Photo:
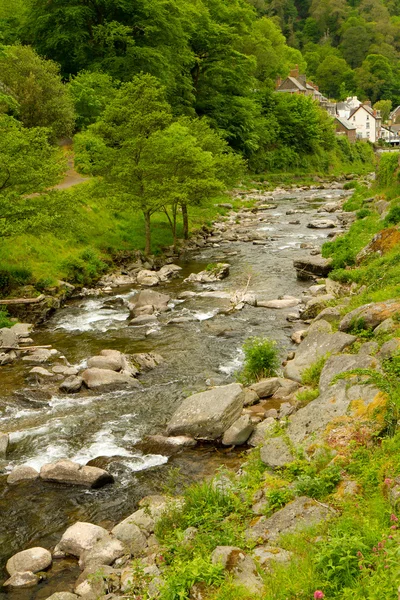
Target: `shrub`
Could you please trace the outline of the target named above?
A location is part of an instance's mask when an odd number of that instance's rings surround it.
[[[278,351],[276,347],[276,342],[266,338],[253,337],[247,339],[243,345],[243,349],[245,357],[244,365],[242,369],[238,374],[238,380],[246,384],[252,383],[263,378],[275,376],[280,363]]]
[[[384,226],[387,227],[393,225],[395,225],[400,222],[400,206],[395,206],[390,209],[388,214],[387,215],[384,220]]]
[[[299,477],[295,484],[295,490],[298,495],[305,495],[313,498],[322,499],[334,490],[334,489],[341,478],[341,467],[338,465],[330,465],[317,474],[306,474]]]
[[[362,208],[356,212],[356,215],[357,219],[362,219],[372,214],[370,210],[366,208]]]
[[[321,373],[326,361],[330,354],[321,357],[302,372],[302,382],[304,385],[308,385],[315,389],[318,387]]]
[[[297,393],[296,398],[299,401],[303,407],[318,397],[319,393],[318,389],[307,389]]]
[[[18,287],[32,283],[33,278],[32,273],[30,269],[25,267],[1,266],[0,269],[0,295],[5,296],[9,295],[13,290],[18,288]]]
[[[10,327],[14,324],[9,318],[8,313],[6,310],[2,309],[0,309],[0,328],[6,327]]]

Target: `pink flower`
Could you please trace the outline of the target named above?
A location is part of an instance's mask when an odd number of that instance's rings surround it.
[[[392,514],[391,515],[390,520],[393,522],[398,522],[398,519],[396,515]]]
[[[397,528],[397,526],[395,525],[393,525],[389,528],[392,530],[396,530]]]
[[[390,478],[385,478],[384,483],[385,485],[390,486],[393,482],[394,481]]]
[[[360,550],[359,552],[358,550],[357,555],[360,559],[362,556],[363,556]]]
[[[323,592],[319,590],[316,590],[314,593],[314,599],[316,600],[323,599],[325,597]]]
[[[388,539],[393,539],[393,537],[394,536],[390,535],[389,534]]]
[[[389,565],[385,565],[384,568],[387,569],[389,568]]]

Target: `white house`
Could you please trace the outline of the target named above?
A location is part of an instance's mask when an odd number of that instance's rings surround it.
[[[373,143],[377,142],[381,135],[381,118],[380,111],[377,111],[371,108],[370,103],[365,103],[354,109],[350,112],[348,119],[356,127],[358,139],[363,139],[368,140]]]
[[[398,132],[392,130],[390,126],[388,127],[382,126],[381,129],[381,139],[393,146],[399,146],[400,144],[400,138],[398,134]]]

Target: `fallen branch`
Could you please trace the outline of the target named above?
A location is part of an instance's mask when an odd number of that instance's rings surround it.
[[[48,349],[53,347],[50,345],[44,345],[42,346],[28,346],[24,347],[14,346],[0,346],[0,351],[3,350],[14,350],[23,351],[43,349]]]

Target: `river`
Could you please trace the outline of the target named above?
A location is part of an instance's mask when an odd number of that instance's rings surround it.
[[[166,363],[140,377],[143,389],[96,394],[88,392],[70,396],[58,395],[45,402],[32,404],[15,397],[14,391],[26,386],[27,364],[2,367],[0,397],[0,430],[10,433],[11,445],[2,472],[6,474],[16,465],[25,464],[37,467],[60,458],[68,458],[84,464],[95,458],[115,476],[115,483],[98,490],[90,490],[33,482],[10,487],[6,483],[6,475],[0,475],[0,561],[2,565],[13,553],[34,545],[53,548],[67,526],[78,520],[109,526],[133,512],[139,499],[147,494],[160,491],[169,480],[171,467],[180,468],[183,483],[206,476],[221,465],[234,466],[238,465],[238,452],[215,447],[211,445],[185,451],[169,459],[160,454],[143,454],[135,445],[147,433],[162,433],[169,418],[184,397],[209,385],[219,385],[231,382],[242,361],[241,343],[249,336],[266,336],[277,341],[284,357],[292,345],[289,338],[294,326],[285,319],[294,309],[277,310],[247,306],[243,310],[227,315],[218,312],[228,306],[229,300],[216,297],[196,297],[178,300],[179,293],[188,290],[208,290],[231,293],[244,286],[251,275],[249,289],[263,299],[273,299],[286,294],[300,298],[309,284],[297,280],[292,260],[309,253],[301,244],[310,243],[318,247],[325,241],[330,230],[308,229],[307,225],[321,204],[344,195],[343,189],[286,192],[273,195],[277,209],[258,212],[248,228],[266,235],[265,245],[240,242],[228,242],[193,252],[188,260],[178,263],[183,268],[181,277],[156,288],[172,297],[171,311],[163,315],[159,326],[151,327],[127,327],[128,309],[124,306],[104,307],[105,298],[90,298],[71,301],[33,334],[35,344],[50,344],[64,354],[71,364],[83,364],[86,359],[104,348],[114,348],[126,353],[155,351],[164,357]],[[228,261],[231,266],[230,277],[220,282],[206,286],[182,283],[185,276],[203,269],[206,263]],[[44,585],[24,592],[24,597],[46,598],[55,589]],[[113,291],[112,297],[127,298],[136,290],[124,288]],[[182,323],[166,324],[175,316],[189,316],[195,320]],[[285,212],[291,209],[299,211],[289,216]],[[75,562],[70,568],[76,580]],[[321,212],[318,217],[329,216]]]

